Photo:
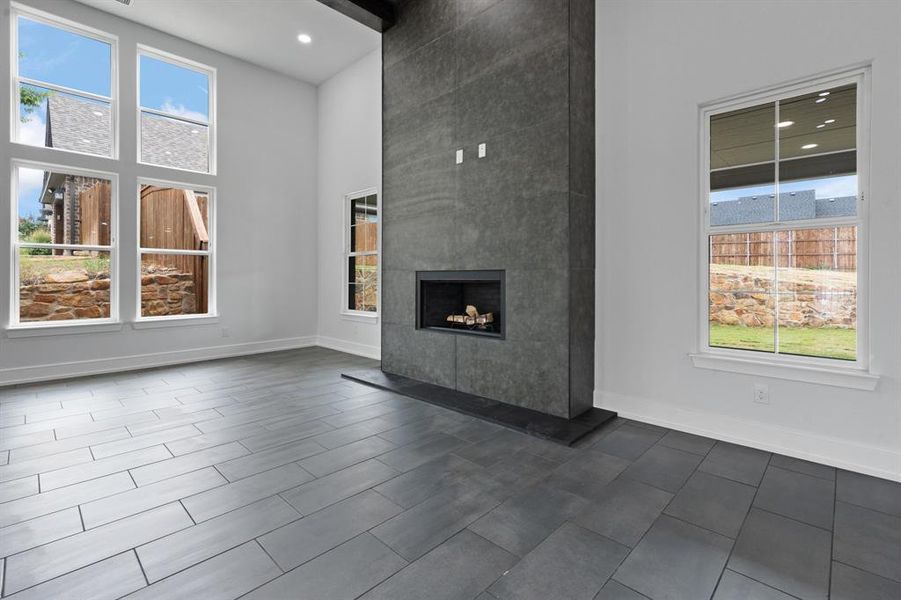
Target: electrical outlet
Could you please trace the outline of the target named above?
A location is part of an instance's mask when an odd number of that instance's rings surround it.
[[[768,386],[761,384],[755,384],[754,389],[754,402],[762,404],[770,404],[770,397],[769,390]]]

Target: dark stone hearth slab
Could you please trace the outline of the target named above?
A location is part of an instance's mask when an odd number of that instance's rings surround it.
[[[575,418],[569,420],[486,398],[419,381],[402,376],[383,372],[379,367],[341,374],[344,378],[381,389],[390,391],[488,421],[518,431],[561,444],[569,446],[616,416],[615,412],[596,408],[592,408]]]

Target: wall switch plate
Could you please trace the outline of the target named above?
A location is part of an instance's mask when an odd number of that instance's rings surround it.
[[[761,384],[754,384],[754,402],[764,404],[770,404],[770,399],[769,390],[768,386]]]
[[[486,155],[486,143],[480,143],[478,146],[478,158],[484,158]]]
[[[463,162],[463,149],[458,149],[456,152],[456,164],[462,164]]]

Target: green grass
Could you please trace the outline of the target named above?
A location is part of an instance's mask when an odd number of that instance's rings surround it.
[[[836,328],[792,328],[784,327],[779,329],[780,353],[851,360],[856,359],[856,330]],[[764,327],[746,327],[734,325],[711,324],[710,333],[710,346],[716,347],[745,349],[774,352],[774,333],[772,329]]]

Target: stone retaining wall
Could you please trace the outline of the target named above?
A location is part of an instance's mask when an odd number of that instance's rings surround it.
[[[142,317],[173,315],[192,314],[197,313],[196,306],[195,286],[192,273],[184,273],[172,268],[156,266],[144,266],[141,281],[141,295]]]
[[[89,277],[86,271],[80,270],[46,275],[42,281],[20,287],[20,321],[25,322],[99,318],[110,317],[110,279],[105,275]]]

